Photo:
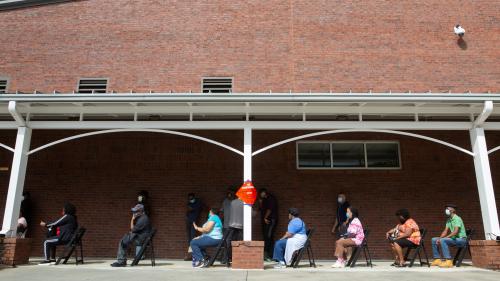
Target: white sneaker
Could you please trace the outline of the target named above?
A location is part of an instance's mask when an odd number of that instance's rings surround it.
[[[339,260],[338,260],[330,267],[335,268],[344,268],[345,266],[345,262],[343,262]]]
[[[275,264],[273,268],[277,269],[286,268],[286,266],[284,262],[280,262],[276,264],[276,266]]]

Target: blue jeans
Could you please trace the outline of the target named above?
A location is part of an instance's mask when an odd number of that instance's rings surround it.
[[[286,248],[287,240],[288,239],[283,239],[275,242],[274,247],[273,260],[275,260],[279,262],[284,262],[284,257]]]
[[[193,259],[196,261],[202,261],[205,255],[205,249],[209,247],[215,247],[219,244],[222,239],[216,239],[206,236],[199,237],[201,238],[191,240],[190,245],[191,246]]]
[[[464,247],[465,247],[466,243],[466,238],[458,238],[454,239],[450,238],[441,238],[435,237],[433,238],[432,239],[432,243],[433,257],[436,259],[442,258],[447,259],[451,259],[450,251],[449,250],[449,246],[455,246],[459,248]],[[439,240],[440,240],[441,250],[441,254],[443,255],[440,255],[437,242]]]

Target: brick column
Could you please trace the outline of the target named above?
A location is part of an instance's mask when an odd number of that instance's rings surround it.
[[[264,241],[232,241],[232,269],[264,269],[264,265],[263,261],[264,257]]]
[[[495,241],[491,240],[474,240],[470,242],[470,245],[473,265],[479,267],[483,268],[496,270],[500,270],[500,242]]]
[[[12,265],[27,264],[29,260],[31,245],[32,240],[28,238],[5,238],[2,242],[3,252],[0,258],[0,263],[8,265]]]

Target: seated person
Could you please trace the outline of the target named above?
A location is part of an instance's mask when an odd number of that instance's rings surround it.
[[[456,213],[456,205],[452,204],[446,205],[445,213],[448,217],[445,228],[439,237],[432,238],[432,247],[434,260],[431,264],[431,266],[437,266],[445,268],[449,268],[453,267],[453,263],[448,246],[465,247],[467,241],[466,232],[464,224],[462,220]],[[440,246],[441,250],[440,254],[438,247]]]
[[[144,212],[144,205],[140,204],[136,204],[131,210],[132,216],[130,223],[130,232],[124,235],[120,242],[118,246],[117,261],[111,264],[112,267],[126,267],[126,253],[131,244],[135,242],[135,245],[142,245],[147,237],[151,234],[152,229],[149,218]]]
[[[273,260],[279,262],[273,268],[282,268],[287,266],[285,265],[290,265],[292,260],[293,254],[295,251],[301,249],[304,245],[307,239],[305,222],[299,217],[299,210],[296,208],[290,208],[288,211],[289,222],[287,230],[281,239],[276,242],[274,246]]]
[[[420,232],[419,227],[415,221],[410,217],[410,212],[406,209],[399,209],[395,214],[399,222],[399,223],[395,228],[391,229],[386,233],[386,237],[390,242],[391,247],[395,257],[395,262],[391,265],[398,267],[405,267],[405,262],[404,257],[402,249],[407,247],[414,248],[420,244],[421,236]]]
[[[43,221],[40,222],[40,225],[47,228],[50,234],[44,242],[44,261],[41,262],[41,264],[46,264],[57,261],[55,259],[56,245],[64,245],[70,242],[78,226],[77,221],[76,214],[76,210],[75,206],[70,203],[65,203],[63,210],[63,216],[57,220],[51,223],[47,223]]]
[[[195,222],[193,222],[193,228],[197,231],[203,234],[196,237],[191,240],[190,245],[192,251],[193,267],[206,267],[208,263],[209,259],[205,258],[206,254],[205,249],[211,247],[216,247],[221,241],[223,237],[223,225],[221,220],[218,215],[218,211],[215,207],[209,210],[209,216],[207,222],[204,223],[202,227],[197,226]]]
[[[348,207],[347,210],[348,225],[347,232],[341,235],[343,237],[336,241],[336,246],[335,255],[337,259],[336,263],[331,267],[336,268],[341,268],[345,267],[347,258],[346,248],[361,245],[364,239],[364,232],[363,227],[358,217],[358,210],[352,207]]]
[[[17,228],[16,234],[17,232],[17,238],[24,238],[28,227],[28,225],[27,221],[22,212],[22,210],[21,209],[20,214],[18,221]]]

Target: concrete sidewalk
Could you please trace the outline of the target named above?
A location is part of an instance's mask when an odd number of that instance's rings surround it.
[[[460,268],[442,269],[434,267],[430,268],[417,266],[413,268],[395,268],[390,266],[390,262],[376,261],[372,269],[361,264],[357,268],[334,269],[330,267],[332,261],[319,261],[317,268],[310,268],[305,265],[297,269],[272,269],[272,264],[266,264],[266,270],[235,270],[219,265],[206,269],[192,269],[189,262],[174,260],[157,260],[157,267],[151,267],[148,260],[136,267],[116,268],[109,267],[111,260],[89,260],[83,265],[68,264],[64,265],[37,265],[35,259],[32,264],[11,268],[4,268],[0,270],[0,280],[45,281],[63,281],[96,280],[101,281],[110,280],[131,281],[154,280],[169,280],[182,281],[201,280],[214,281],[225,280],[238,281],[263,280],[276,281],[280,279],[305,281],[306,280],[357,280],[370,281],[395,280],[399,281],[406,280],[434,280],[438,281],[447,280],[461,281],[470,280],[479,281],[500,280],[500,272],[485,270],[466,265]]]

